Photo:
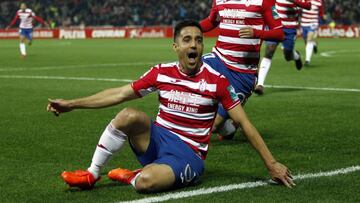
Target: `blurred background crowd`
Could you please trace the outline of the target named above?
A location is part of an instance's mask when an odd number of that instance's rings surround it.
[[[171,25],[180,20],[189,18],[198,20],[202,19],[208,15],[213,0],[65,0],[61,1],[45,0],[27,0],[26,3],[37,15],[50,22],[53,27],[90,26],[107,26],[156,25]],[[360,24],[360,0],[325,0],[326,11],[327,17],[327,21],[333,21],[337,24],[349,25],[352,24]],[[0,28],[6,27],[14,16],[19,7],[20,1],[0,1]]]

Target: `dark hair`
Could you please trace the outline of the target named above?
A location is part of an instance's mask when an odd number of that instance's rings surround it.
[[[197,21],[191,20],[183,20],[176,24],[175,28],[174,29],[174,41],[175,43],[176,39],[179,35],[182,29],[186,27],[193,26],[199,28],[202,33],[202,30],[200,25]]]

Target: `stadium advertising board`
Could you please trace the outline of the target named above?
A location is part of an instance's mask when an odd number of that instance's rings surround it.
[[[34,38],[41,39],[83,39],[106,38],[171,38],[173,34],[173,28],[169,26],[155,26],[153,27],[133,27],[111,28],[96,28],[74,29],[67,28],[65,29],[35,29],[33,34]],[[360,26],[337,26],[333,27],[325,26],[321,26],[318,33],[319,37],[332,38],[330,37],[353,38],[360,38]],[[4,30],[0,30],[0,39],[16,39],[19,37],[19,33],[17,29],[13,29],[6,31]],[[207,37],[217,37],[219,33],[218,29],[216,29],[204,34]]]

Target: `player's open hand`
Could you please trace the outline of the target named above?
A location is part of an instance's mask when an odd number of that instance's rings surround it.
[[[244,38],[253,38],[254,36],[254,32],[253,28],[249,27],[244,27],[246,28],[241,28],[239,31],[239,37]]]
[[[62,113],[68,112],[74,110],[69,106],[69,102],[65,100],[61,99],[48,99],[49,102],[47,106],[47,111],[50,112],[54,113],[55,116],[59,116],[61,112]]]
[[[276,162],[272,164],[269,169],[269,173],[272,179],[273,180],[281,184],[284,184],[286,187],[291,188],[296,185],[295,184],[293,181],[293,178],[288,168],[282,164],[278,162]]]

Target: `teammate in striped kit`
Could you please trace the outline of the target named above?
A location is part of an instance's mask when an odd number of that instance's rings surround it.
[[[16,15],[11,22],[6,28],[7,31],[11,26],[12,26],[19,20],[20,20],[19,29],[20,39],[20,43],[19,48],[20,46],[20,51],[22,58],[26,57],[26,50],[25,43],[26,39],[28,40],[28,44],[31,45],[32,43],[33,22],[33,20],[35,20],[49,27],[48,23],[46,22],[41,18],[35,15],[35,13],[30,9],[26,7],[28,6],[24,3],[20,3],[20,8],[17,12]]]
[[[260,49],[262,40],[283,40],[284,36],[281,23],[279,19],[274,19],[273,12],[274,0],[214,0],[209,16],[200,22],[204,33],[218,27],[220,31],[216,44],[211,53],[203,56],[203,60],[222,74],[226,76],[234,88],[243,105],[244,105],[248,97],[250,97],[255,86],[258,66],[260,55]],[[231,122],[224,121],[230,117],[225,110],[220,105],[214,124],[214,129],[219,131],[221,135],[220,138],[231,139],[236,127],[232,126]],[[269,30],[265,30],[265,26],[269,26]]]
[[[134,171],[119,168],[113,170],[108,173],[109,178],[132,185],[138,192],[155,192],[189,185],[197,181],[204,169],[204,160],[207,154],[212,125],[216,114],[218,103],[221,103],[233,119],[243,127],[244,131],[250,142],[260,155],[268,169],[272,179],[289,187],[294,185],[287,167],[276,161],[257,131],[249,121],[240,104],[239,100],[232,87],[224,76],[214,70],[207,64],[202,62],[201,57],[203,49],[203,37],[200,26],[197,22],[191,21],[181,22],[175,27],[173,49],[177,53],[179,61],[175,63],[165,64],[160,64],[152,68],[139,79],[131,84],[118,88],[109,89],[88,97],[71,100],[50,100],[47,109],[57,115],[74,109],[107,107],[144,96],[152,92],[157,92],[159,96],[159,112],[154,122],[143,112],[129,108],[123,109],[110,123],[101,136],[90,166],[87,171],[63,172],[62,177],[68,185],[83,188],[91,189],[99,179],[101,169],[114,153],[118,152],[124,145],[127,138],[140,163],[145,167]]]
[[[319,17],[324,18],[324,8],[322,0],[311,0],[311,2],[312,6],[310,10],[304,9],[301,10],[301,18],[300,22],[303,39],[304,39],[306,46],[305,52],[306,52],[305,62],[305,66],[309,66],[313,51],[316,55],[317,51],[317,45],[316,41],[317,33],[319,25]]]
[[[297,28],[299,27],[299,15],[302,8],[307,9],[311,9],[311,2],[308,0],[276,0],[275,6],[276,12],[281,20],[285,34],[285,39],[282,43],[284,57],[286,61],[294,60],[297,70],[301,70],[303,65],[302,64],[300,53],[294,49],[297,32]],[[265,55],[261,61],[258,76],[258,81],[255,89],[255,93],[262,95],[264,92],[264,83],[268,72],[270,68],[273,56],[279,43],[278,41],[266,41],[266,50]]]

